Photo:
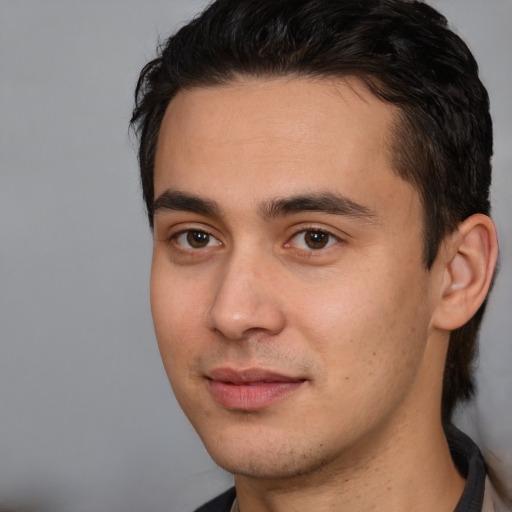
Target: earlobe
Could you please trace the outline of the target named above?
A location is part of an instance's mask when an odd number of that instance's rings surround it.
[[[498,245],[496,231],[493,221],[487,216],[480,214],[475,214],[461,223],[456,231],[446,240],[444,268],[443,288],[439,304],[434,316],[434,327],[445,330],[454,330],[465,324],[476,312],[485,299],[490,288],[498,254]]]

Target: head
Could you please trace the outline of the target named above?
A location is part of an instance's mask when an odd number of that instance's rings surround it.
[[[137,86],[136,105],[132,120],[140,135],[139,158],[144,197],[151,227],[154,219],[154,170],[158,139],[165,113],[179,92],[223,87],[245,81],[291,78],[318,80],[357,80],[378,100],[394,107],[395,116],[390,142],[390,152],[394,173],[417,190],[422,206],[421,236],[424,266],[427,272],[433,267],[444,239],[463,221],[476,213],[489,214],[489,190],[491,178],[492,130],[487,92],[479,79],[477,64],[464,42],[447,27],[446,20],[432,8],[420,2],[396,0],[339,1],[315,0],[219,0],[165,42],[158,56],[143,69]],[[452,331],[445,365],[442,396],[442,416],[448,421],[455,405],[473,394],[472,368],[477,334],[486,302],[465,325]]]

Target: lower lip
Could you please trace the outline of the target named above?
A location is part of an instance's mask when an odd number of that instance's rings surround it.
[[[209,381],[210,389],[214,399],[222,406],[228,409],[237,410],[255,410],[262,409],[270,405],[276,401],[286,397],[295,391],[305,383],[305,381],[273,382],[266,382],[256,383],[249,385],[236,385],[231,383],[216,381]]]

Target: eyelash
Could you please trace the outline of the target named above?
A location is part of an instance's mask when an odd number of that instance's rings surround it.
[[[294,246],[301,251],[310,252],[315,252],[327,249],[333,245],[341,241],[341,239],[328,231],[318,228],[312,227],[310,228],[302,229],[291,236],[285,244],[286,249],[291,247],[290,241],[302,237],[299,241],[303,242],[304,247],[297,246],[297,241]],[[312,247],[311,244],[319,244],[315,247]],[[305,238],[309,236],[309,241]]]
[[[169,238],[169,242],[177,245],[181,248],[190,251],[195,251],[201,249],[205,249],[211,247],[210,242],[212,239],[218,241],[213,246],[223,245],[214,235],[203,229],[187,229],[174,234]],[[191,247],[193,243],[190,237],[196,235],[200,235],[204,237],[207,241],[207,245],[200,247]],[[189,247],[186,247],[183,243],[179,243],[179,239],[182,237],[186,237]],[[197,241],[199,245],[201,240]]]
[[[289,249],[293,248],[291,242],[301,236],[304,247],[298,247],[295,241],[295,248],[301,251],[308,252],[315,252],[327,249],[341,241],[339,237],[325,230],[314,227],[309,227],[296,232],[292,235],[284,245],[285,248]],[[173,234],[169,239],[169,243],[173,243],[182,249],[189,251],[194,251],[222,245],[221,241],[211,233],[203,229],[187,229]],[[199,235],[199,239],[194,240],[192,237]],[[311,247],[311,244],[320,244],[316,247]],[[185,240],[179,241],[181,237],[186,237]],[[217,242],[211,245],[212,239]],[[204,241],[207,245],[200,246]],[[304,237],[310,236],[309,241]],[[193,247],[195,241],[197,246]]]

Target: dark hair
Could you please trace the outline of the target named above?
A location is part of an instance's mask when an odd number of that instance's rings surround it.
[[[153,170],[156,146],[160,125],[168,104],[180,89],[213,86],[232,82],[242,77],[276,77],[290,75],[320,78],[355,77],[364,82],[376,96],[397,106],[400,113],[392,143],[395,169],[399,176],[413,184],[419,192],[424,210],[424,258],[427,269],[432,266],[443,238],[455,229],[460,222],[474,213],[490,214],[489,191],[491,178],[492,132],[488,95],[478,76],[477,63],[465,43],[449,29],[445,18],[423,2],[399,0],[216,0],[200,15],[167,40],[160,49],[158,57],[146,65],[140,75],[135,94],[136,103],[131,122],[140,137],[139,159],[143,192],[151,226],[153,221]],[[467,324],[451,333],[443,385],[442,413],[444,420],[449,420],[456,402],[470,398],[473,394],[472,365],[477,334],[484,310],[485,303]]]

